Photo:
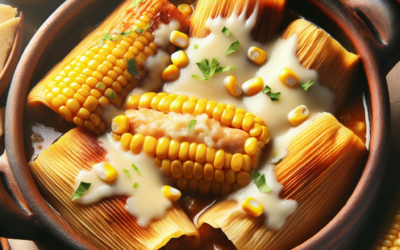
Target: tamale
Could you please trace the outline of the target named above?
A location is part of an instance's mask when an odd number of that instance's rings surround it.
[[[177,202],[167,211],[163,219],[152,221],[146,229],[137,225],[135,217],[131,216],[125,209],[126,197],[116,197],[103,200],[93,205],[81,205],[71,201],[71,196],[74,191],[74,185],[76,177],[81,170],[91,170],[92,165],[104,160],[107,152],[102,148],[97,140],[92,136],[80,129],[76,128],[67,133],[54,144],[47,149],[33,162],[29,166],[44,197],[59,214],[65,223],[83,238],[100,249],[158,249],[163,246],[172,238],[176,238],[185,235],[199,239],[198,231]]]
[[[104,132],[105,126],[100,117],[104,109],[111,104],[120,108],[129,92],[139,84],[139,80],[145,76],[144,65],[147,58],[157,53],[158,48],[154,41],[153,31],[159,28],[162,23],[167,23],[173,19],[180,21],[180,31],[187,32],[189,25],[188,19],[172,4],[165,0],[156,0],[140,1],[131,0],[123,2],[106,18],[104,22],[89,35],[42,79],[29,94],[27,102],[28,112],[36,119],[46,118],[51,108],[67,120],[73,122],[80,127],[99,133]]]
[[[265,215],[256,218],[246,214],[238,216],[232,213],[235,209],[236,202],[231,200],[222,201],[213,206],[200,216],[198,223],[200,227],[204,222],[216,228],[221,228],[238,249],[290,249],[300,244],[319,230],[331,219],[344,203],[352,183],[366,154],[367,150],[363,142],[352,132],[343,126],[330,114],[324,113],[314,120],[311,125],[293,139],[288,149],[288,155],[275,167],[276,179],[284,186],[280,196],[285,199],[295,199],[299,205],[296,211],[290,215],[282,228],[276,231],[268,230],[265,226]]]
[[[236,10],[239,15],[245,10],[246,12],[246,18],[252,15],[257,5],[258,5],[257,21],[252,31],[252,37],[262,43],[267,42],[276,35],[280,28],[285,14],[286,0],[264,0],[260,1],[254,0],[241,0],[237,1],[225,0],[218,1],[210,0],[199,0],[196,5],[191,21],[190,35],[196,37],[205,37],[209,35],[211,31],[206,28],[206,23],[209,18],[214,18],[218,16],[227,17],[231,16]]]
[[[343,48],[340,44],[324,31],[306,20],[299,19],[292,22],[285,30],[282,36],[284,39],[288,38],[294,34],[298,34],[298,46],[297,55],[303,67],[317,71],[319,75],[319,80],[321,84],[327,87],[335,93],[336,97],[335,101],[337,105],[341,105],[352,92],[356,82],[356,77],[358,72],[359,62],[359,57]]]

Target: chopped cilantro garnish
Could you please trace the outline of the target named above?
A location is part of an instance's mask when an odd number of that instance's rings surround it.
[[[136,172],[140,175],[141,174],[139,170],[136,166],[135,164],[130,165],[133,167]]]
[[[129,8],[133,8],[139,5],[139,3],[147,1],[145,0],[134,0],[133,2],[129,7]]]
[[[135,29],[135,32],[139,33],[143,33],[145,30],[142,28],[137,28],[139,29]]]
[[[196,43],[194,46],[194,49],[198,49],[199,47],[198,43],[197,45]]]
[[[277,101],[281,98],[280,97],[281,92],[279,92],[275,93],[271,92],[271,88],[267,85],[266,85],[263,90],[263,93],[268,95],[272,101]]]
[[[86,191],[88,190],[91,185],[91,183],[89,183],[81,182],[78,188],[75,192],[72,197],[72,201],[76,199],[81,198]]]
[[[189,123],[188,127],[190,128],[188,129],[193,129],[197,122],[196,120],[191,120]]]
[[[272,191],[272,189],[268,186],[266,182],[265,175],[263,174],[261,174],[255,171],[253,171],[251,175],[251,177],[253,181],[261,193],[267,193]]]
[[[124,168],[122,168],[128,178],[130,178],[130,176],[131,176],[129,171]]]
[[[103,44],[103,40],[107,40],[118,41],[119,39],[120,38],[114,39],[113,39],[109,33],[110,32],[106,32],[100,39],[99,42],[98,47],[103,47],[104,43]]]
[[[309,81],[303,84],[300,84],[301,89],[305,91],[307,91],[314,83],[313,81],[309,80]]]
[[[147,30],[152,26],[152,23],[148,23],[144,28],[139,28],[135,29],[135,32],[139,33],[143,33]]]
[[[231,33],[231,31],[227,28],[224,26],[224,29],[223,27],[222,31],[226,36],[229,36]]]
[[[134,58],[127,60],[128,68],[128,72],[133,76],[135,76],[136,75],[138,71],[136,63]]]
[[[203,74],[204,76],[204,80],[202,80],[199,76],[193,75],[192,76],[192,77],[200,80],[205,81],[209,79],[216,73],[220,73],[235,69],[237,68],[231,65],[223,67],[219,65],[217,57],[213,57],[212,61],[211,62],[207,59],[203,59],[201,62],[197,63],[196,63]]]
[[[237,42],[233,42],[229,47],[229,48],[223,53],[227,56],[235,52],[239,49],[240,45],[239,41],[235,41]]]
[[[136,189],[139,185],[136,181],[135,184],[134,183],[133,188],[135,188]]]
[[[123,32],[119,35],[124,36],[128,36],[132,34],[134,32],[132,30],[127,32]]]

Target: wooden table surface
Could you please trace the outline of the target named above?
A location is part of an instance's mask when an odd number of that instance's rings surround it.
[[[378,198],[377,206],[374,210],[373,215],[370,219],[367,227],[363,229],[364,231],[362,236],[358,241],[354,249],[369,249],[390,206],[400,185],[400,108],[400,61],[387,76],[390,96],[392,121],[391,128],[391,145],[389,161],[380,189],[380,194]],[[40,4],[20,4],[7,0],[0,0],[0,4],[6,4],[16,6],[19,11],[23,11],[25,18],[25,35],[24,46],[27,45],[40,26],[65,0],[53,0]],[[45,249],[41,245],[39,248],[33,243],[28,241],[8,240],[9,245],[3,249],[8,250],[7,248],[14,250],[24,250]],[[8,90],[4,94],[0,99],[0,107],[5,106]],[[2,244],[8,242],[3,238]]]

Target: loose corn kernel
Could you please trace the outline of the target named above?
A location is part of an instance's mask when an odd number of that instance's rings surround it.
[[[291,70],[287,68],[285,68],[280,72],[279,77],[280,81],[284,84],[289,87],[295,87],[299,82],[299,77]]]
[[[261,92],[264,87],[263,79],[259,77],[255,77],[243,83],[242,88],[244,95],[249,96],[253,96],[260,92]]]
[[[265,51],[257,47],[254,46],[249,48],[247,56],[248,56],[249,60],[256,64],[257,65],[261,66],[265,61],[267,57],[267,55]]]
[[[245,199],[245,200],[242,204],[242,206],[243,210],[247,212],[249,214],[255,217],[259,217],[263,212],[263,208],[262,204],[252,197],[249,197]]]
[[[121,147],[126,151],[130,150],[130,145],[133,137],[132,134],[128,133],[124,133],[121,137]]]
[[[162,194],[168,199],[172,202],[175,202],[179,200],[181,196],[181,192],[179,190],[167,185],[165,185],[162,189]]]
[[[174,65],[180,69],[180,68],[184,68],[189,65],[189,60],[186,54],[183,50],[181,50],[176,52],[171,55],[171,60]]]
[[[179,160],[173,160],[171,164],[171,176],[176,179],[181,178],[183,173],[183,166],[181,161]]]
[[[236,97],[241,95],[242,93],[242,88],[239,84],[235,77],[233,76],[229,76],[224,79],[224,84],[227,90],[232,96]]]
[[[118,174],[118,173],[114,167],[108,163],[106,162],[107,163],[96,165],[99,167],[94,167],[95,171],[100,178],[106,182],[109,183],[113,181],[114,181]]]
[[[289,111],[288,118],[289,122],[293,125],[291,126],[297,126],[301,124],[308,119],[309,115],[309,111],[307,107],[305,105],[301,105],[297,107],[290,112]]]
[[[157,144],[157,139],[151,136],[146,136],[144,141],[143,148],[144,152],[150,156],[154,156],[156,152]]]
[[[240,171],[242,168],[244,162],[243,155],[241,154],[235,154],[232,156],[231,165],[231,169],[236,172]]]
[[[189,43],[189,39],[187,35],[181,32],[177,31],[173,31],[170,36],[170,41],[172,44],[185,49],[186,48],[187,48]]]
[[[157,145],[156,152],[157,157],[161,158],[162,159],[166,158],[168,156],[168,152],[170,144],[171,141],[167,138],[160,138]]]
[[[182,4],[178,5],[178,7],[179,11],[185,15],[189,15],[188,16],[192,14],[193,11],[191,6],[187,4]]]
[[[256,152],[258,147],[258,140],[256,138],[252,137],[246,139],[244,147],[245,151],[247,154],[252,156],[255,155]]]
[[[161,75],[164,81],[165,80],[167,82],[171,82],[177,80],[179,78],[180,74],[179,68],[177,66],[173,65],[169,65],[166,69],[165,68]]]
[[[123,134],[129,131],[129,119],[128,117],[124,115],[122,115],[115,117],[112,121],[112,131],[115,133],[119,134]]]

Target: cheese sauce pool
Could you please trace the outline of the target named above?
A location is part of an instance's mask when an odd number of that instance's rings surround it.
[[[180,71],[180,77],[177,81],[164,84],[163,91],[168,93],[183,94],[216,101],[220,103],[233,104],[237,108],[241,108],[253,113],[264,120],[271,132],[271,142],[257,171],[265,175],[266,180],[272,191],[268,193],[261,193],[253,182],[225,199],[237,200],[237,213],[245,213],[241,207],[242,202],[249,196],[254,197],[263,205],[267,227],[276,230],[282,227],[287,217],[297,209],[297,202],[293,200],[283,200],[278,196],[283,187],[276,179],[273,163],[286,156],[286,150],[293,138],[306,128],[320,112],[334,112],[334,94],[318,82],[318,72],[303,68],[295,54],[298,47],[296,34],[286,40],[278,39],[264,45],[252,40],[250,33],[255,24],[256,18],[254,13],[247,21],[244,15],[233,14],[227,18],[218,17],[207,21],[207,26],[211,30],[211,34],[205,38],[190,38],[189,47],[185,50],[190,62],[189,66]],[[117,179],[113,185],[106,184],[98,177],[94,171],[80,173],[76,181],[76,188],[81,181],[93,183],[85,195],[76,201],[85,204],[91,204],[104,198],[116,195],[126,195],[130,197],[127,202],[126,209],[137,218],[139,225],[146,226],[153,219],[161,218],[172,203],[161,194],[161,188],[169,182],[161,176],[161,171],[156,165],[154,159],[143,154],[137,155],[123,152],[118,144],[107,134],[99,138],[103,146],[108,151],[107,159],[112,166],[116,168],[118,175]],[[281,92],[280,101],[273,101],[265,94],[261,92],[251,97],[232,97],[224,87],[224,78],[232,74],[241,83],[255,77],[261,77],[266,85],[270,87],[274,93]],[[159,90],[163,83],[159,76],[162,70],[171,62],[165,51],[159,50],[157,55],[149,58],[146,64],[149,74],[148,78],[143,81],[141,87],[134,90],[131,94],[141,94],[146,91],[154,91]],[[196,75],[205,78],[196,64],[205,58],[210,60],[216,56],[221,66],[233,65],[237,69],[222,73],[216,74],[206,81],[195,80],[191,75]],[[280,82],[278,75],[285,68],[289,68],[297,74],[302,84],[310,80],[314,82],[311,88],[305,91],[298,86],[291,88]],[[305,123],[293,129],[288,120],[288,113],[299,105],[307,105],[311,115]],[[247,51],[251,46],[256,46],[266,51],[268,57],[266,63],[260,67],[250,62],[247,58]],[[157,44],[165,48],[168,43],[170,32],[179,28],[174,20],[171,23],[162,27],[163,32],[154,32]],[[237,40],[241,43],[239,49],[231,55],[225,56],[224,52],[231,44]],[[110,107],[105,113],[107,124],[111,124],[111,118],[122,112]],[[129,166],[133,163],[138,166],[141,172],[140,176]],[[231,30],[231,35],[227,36],[221,31],[225,27]],[[122,168],[129,169],[131,177],[127,177]],[[133,188],[135,181],[139,184],[138,188]],[[198,49],[194,49],[194,45],[198,45]]]

